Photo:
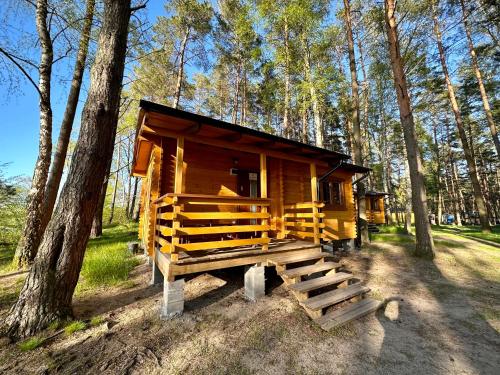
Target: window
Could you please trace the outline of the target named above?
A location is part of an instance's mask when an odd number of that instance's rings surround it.
[[[372,199],[373,212],[374,211],[381,211],[380,198],[376,197]]]
[[[327,205],[333,206],[337,208],[343,207],[345,205],[344,192],[344,186],[343,182],[339,181],[325,181],[321,183],[320,193],[320,197],[323,202]]]

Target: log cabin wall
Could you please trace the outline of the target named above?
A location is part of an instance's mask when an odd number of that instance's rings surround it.
[[[356,212],[353,192],[352,179],[352,172],[337,170],[328,179],[332,181],[342,181],[343,187],[343,197],[345,204],[341,207],[333,207],[326,205],[321,211],[326,214],[322,222],[326,225],[323,231],[329,238],[336,240],[349,239],[356,238]],[[319,174],[323,174],[327,170],[321,169]]]
[[[230,174],[230,169],[235,168],[240,170],[259,171],[259,155],[216,147],[193,142],[185,141],[184,164],[183,193],[234,196],[238,195],[238,176]],[[284,205],[311,201],[311,177],[309,164],[269,157],[267,161],[268,173],[268,196],[273,200],[269,209],[271,216],[270,224],[273,230],[269,233],[271,237],[283,238],[285,229],[283,221]],[[351,179],[352,173],[337,171],[330,177],[344,180],[344,187],[346,206],[344,210],[324,209],[326,229],[331,239],[344,239],[355,238],[356,233],[355,224],[355,215]],[[162,141],[163,149],[161,195],[173,192],[175,164],[176,139],[164,137]],[[218,206],[218,211],[235,211],[239,209],[229,206]],[[328,168],[318,166],[318,177],[326,172]],[[197,211],[213,210],[214,206],[205,208],[198,206]]]
[[[371,196],[367,198],[367,208],[366,212],[370,223],[379,224],[385,224],[384,196]],[[379,210],[374,210],[375,205],[374,201],[378,201]]]

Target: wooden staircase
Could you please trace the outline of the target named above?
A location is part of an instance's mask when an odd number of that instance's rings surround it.
[[[325,330],[330,330],[375,311],[380,307],[381,302],[364,296],[371,290],[359,282],[355,282],[351,273],[339,271],[341,265],[329,260],[331,254],[321,251],[318,246],[318,252],[303,254],[286,255],[278,260],[269,261],[276,266],[277,272],[311,318]]]

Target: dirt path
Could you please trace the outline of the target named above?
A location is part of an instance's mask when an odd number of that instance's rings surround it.
[[[186,284],[186,312],[182,317],[168,321],[159,321],[158,310],[161,299],[161,287],[148,287],[149,269],[145,264],[134,269],[132,288],[114,288],[83,296],[76,301],[75,310],[82,320],[99,314],[108,322],[67,337],[62,336],[44,347],[26,353],[20,352],[15,346],[4,342],[0,350],[0,373],[11,374],[38,373],[161,374],[395,374],[497,374],[500,367],[500,252],[496,249],[454,235],[438,235],[437,239],[438,255],[434,262],[415,259],[406,255],[411,244],[376,243],[363,251],[340,259],[342,263],[372,288],[372,297],[388,300],[386,307],[375,314],[331,332],[323,332],[309,319],[270,269],[267,275],[268,295],[257,303],[250,303],[243,298],[242,283],[243,269],[236,269],[191,277]]]

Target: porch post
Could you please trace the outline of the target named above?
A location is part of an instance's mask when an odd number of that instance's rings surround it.
[[[265,154],[261,153],[260,156],[260,186],[261,198],[267,198],[267,160]],[[268,207],[266,206],[261,206],[261,213],[268,213]],[[266,218],[261,221],[261,225],[268,225],[270,221]],[[263,230],[262,235],[263,240],[268,238],[268,232]],[[262,250],[267,251],[268,249],[268,243],[262,244]]]
[[[311,197],[313,205],[312,204],[313,220],[314,244],[320,244],[319,220],[318,215],[318,208],[315,203],[318,201],[317,178],[316,169],[316,165],[313,163],[310,164],[311,182]]]
[[[174,193],[178,194],[182,193],[183,179],[183,171],[184,141],[184,137],[180,136],[177,139],[176,157],[175,168],[174,189]],[[172,262],[177,262],[178,258],[178,254],[176,251],[176,247],[179,243],[179,238],[177,235],[176,231],[180,226],[180,222],[177,216],[180,212],[180,207],[174,203],[173,210],[172,233],[171,254],[171,258],[170,258]]]
[[[178,194],[182,193],[183,177],[183,166],[184,144],[184,137],[180,136],[177,138],[176,159],[175,170],[175,174],[174,193]]]

